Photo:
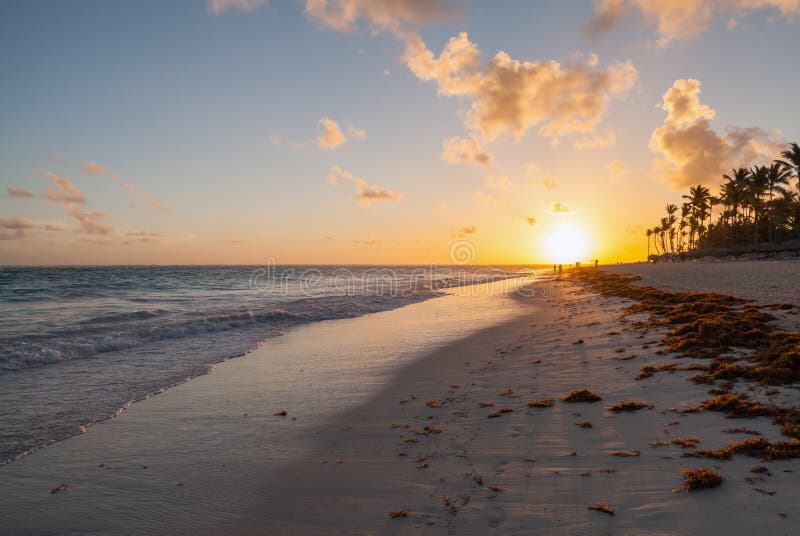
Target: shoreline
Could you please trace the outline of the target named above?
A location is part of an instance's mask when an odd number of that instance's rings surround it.
[[[158,467],[145,478],[139,464],[149,463],[147,453],[106,452],[111,469],[90,469],[91,456],[71,466],[76,476],[88,471],[115,476],[98,487],[91,475],[52,497],[41,485],[58,486],[58,477],[41,467],[31,473],[14,468],[16,484],[42,495],[22,498],[29,508],[46,504],[53,523],[64,529],[78,505],[112,490],[113,496],[97,503],[91,518],[70,526],[72,532],[111,529],[123,518],[132,533],[224,533],[234,525],[238,534],[261,534],[264,530],[303,533],[334,531],[358,534],[428,531],[434,534],[530,532],[541,534],[589,533],[690,534],[711,526],[731,532],[790,533],[800,527],[794,508],[798,460],[768,462],[769,476],[750,472],[760,461],[739,456],[727,461],[683,457],[685,446],[672,440],[698,438],[700,448],[718,448],[747,435],[723,430],[747,427],[773,442],[783,438],[767,417],[731,420],[712,412],[680,414],[671,409],[694,406],[709,398],[708,387],[687,380],[694,372],[678,370],[639,381],[634,379],[643,366],[672,363],[676,355],[658,355],[650,340],[662,338],[656,329],[649,338],[632,329],[631,322],[647,319],[640,314],[619,322],[627,300],[600,295],[566,278],[544,284],[555,293],[520,306],[494,325],[439,345],[426,341],[412,360],[375,376],[364,371],[362,392],[375,391],[342,411],[321,409],[323,426],[305,426],[302,406],[279,406],[275,401],[246,395],[236,409],[262,408],[216,430],[212,426],[237,414],[230,407],[218,422],[208,417],[221,408],[197,408],[191,404],[201,398],[212,404],[244,394],[240,386],[214,381],[215,374],[166,392],[157,405],[137,404],[118,421],[142,421],[116,440],[136,437],[143,445],[154,443],[175,467]],[[682,485],[681,470],[712,467],[727,479],[719,488],[690,493],[672,493]],[[241,380],[264,370],[253,359],[239,358],[223,372]],[[590,388],[602,397],[600,402],[571,404],[561,400],[573,389]],[[193,444],[173,443],[158,437],[177,425],[192,429]],[[477,306],[501,304],[469,297],[439,314],[463,314]],[[655,408],[617,413],[609,408],[625,400],[643,400]],[[73,448],[48,457],[51,464],[86,451]],[[270,463],[262,458],[283,448],[293,455]],[[169,406],[169,420],[158,420],[154,405]],[[42,523],[11,534],[44,534]],[[333,353],[355,343],[346,337],[330,348]],[[608,503],[615,516],[588,508]],[[15,488],[6,481],[0,484],[0,498]],[[681,358],[679,365],[702,364],[703,359]],[[554,398],[547,407],[529,407],[529,403]],[[33,468],[43,450],[23,460]],[[287,408],[287,418],[270,414]],[[624,273],[625,266],[603,268]],[[263,441],[278,440],[278,450]],[[674,273],[664,276],[675,286]],[[363,317],[350,324],[376,320]],[[343,397],[359,397],[356,390]]]

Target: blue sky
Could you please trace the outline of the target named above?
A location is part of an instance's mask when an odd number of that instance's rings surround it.
[[[252,11],[233,8],[215,16],[204,2],[6,1],[0,21],[0,189],[19,188],[34,193],[34,198],[0,197],[0,218],[26,220],[32,227],[0,242],[1,263],[255,263],[271,255],[284,262],[446,262],[448,243],[472,225],[479,260],[486,262],[536,262],[542,255],[538,245],[562,218],[546,216],[555,201],[575,208],[575,221],[593,235],[591,255],[629,259],[641,254],[644,243],[634,229],[649,224],[661,207],[681,194],[654,170],[655,153],[647,141],[665,119],[661,96],[680,78],[701,81],[700,100],[717,113],[710,123],[720,134],[730,125],[780,131],[780,140],[800,140],[794,97],[800,78],[797,68],[798,24],[777,8],[716,10],[701,32],[658,45],[659,27],[634,8],[609,34],[590,40],[581,28],[595,13],[592,2],[468,2],[453,21],[405,28],[418,33],[436,56],[450,38],[465,30],[488,62],[499,50],[520,61],[565,63],[596,52],[600,68],[630,60],[639,75],[634,88],[610,99],[596,130],[599,134],[615,132],[615,145],[577,151],[572,144],[584,133],[560,135],[558,147],[532,127],[517,141],[508,136],[484,143],[494,157],[490,166],[446,163],[440,156],[444,139],[470,134],[463,119],[473,97],[437,95],[437,82],[421,80],[403,63],[404,40],[391,30],[369,31],[369,13],[357,20],[358,30],[342,33],[308,18],[301,2],[275,0]],[[108,213],[99,218],[110,231],[97,235],[77,226],[74,208],[38,196],[48,185],[47,170],[72,182],[86,198],[81,211]],[[402,200],[375,203],[366,210],[355,201],[351,184],[330,185],[326,178],[334,164],[371,185],[402,194]],[[367,136],[326,151],[315,145],[323,116],[365,130]],[[526,163],[535,163],[538,177],[553,177],[558,186],[524,188]],[[608,182],[608,167],[614,161],[626,170],[622,182]],[[490,190],[487,177],[506,177],[513,188]],[[109,168],[105,174],[87,174],[81,167],[91,161]],[[170,211],[151,209],[148,195]],[[529,216],[540,222],[535,228],[524,224]],[[120,186],[121,181],[134,186],[138,195]],[[44,233],[45,225],[64,229]]]

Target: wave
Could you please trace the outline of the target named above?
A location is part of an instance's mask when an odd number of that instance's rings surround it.
[[[274,308],[264,311],[242,310],[199,315],[189,319],[181,317],[170,324],[158,323],[149,323],[105,333],[96,333],[98,323],[133,319],[151,320],[165,313],[141,311],[96,317],[91,328],[43,340],[19,340],[0,343],[0,371],[19,371],[77,358],[87,357],[100,353],[129,350],[157,341],[183,338],[208,333],[229,331],[248,327],[271,326],[282,329],[300,323],[358,316],[372,312],[391,309],[436,295],[430,292],[403,298],[381,299],[371,296],[346,299],[336,298],[313,298],[292,302],[281,308]]]

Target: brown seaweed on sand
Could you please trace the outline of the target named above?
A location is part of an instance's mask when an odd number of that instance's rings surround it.
[[[51,490],[51,494],[57,494],[66,492],[69,488],[68,484],[67,484],[63,482],[61,484]]]
[[[618,413],[625,412],[632,412],[643,409],[653,409],[654,405],[650,403],[643,401],[637,401],[627,400],[616,403],[609,408],[612,412]]]
[[[733,443],[729,443],[726,447],[718,449],[701,449],[685,452],[683,456],[690,457],[705,457],[724,460],[729,460],[736,454],[742,454],[751,457],[756,457],[765,460],[780,460],[800,458],[800,442],[796,441],[788,441],[771,442],[762,438],[752,438]]]
[[[639,450],[619,450],[615,451],[611,451],[607,453],[612,456],[625,457],[637,457],[641,454]]]
[[[527,402],[527,407],[542,408],[547,408],[553,406],[555,398],[546,398],[546,399],[535,401],[531,401]]]
[[[595,505],[590,505],[586,507],[591,510],[605,513],[609,515],[614,516],[615,515],[614,510],[607,504],[603,503],[599,503]]]
[[[568,403],[583,403],[581,402],[589,403],[596,402],[603,399],[596,393],[588,389],[584,388],[579,390],[573,390],[561,400]]]
[[[395,518],[404,518],[408,517],[409,513],[410,513],[409,510],[403,509],[399,510],[389,512],[390,517]]]
[[[681,471],[684,478],[684,487],[675,491],[697,491],[703,489],[713,488],[718,486],[723,482],[724,478],[722,475],[708,468],[703,468],[694,470],[685,470]]]

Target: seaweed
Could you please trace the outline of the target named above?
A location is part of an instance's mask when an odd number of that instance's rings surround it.
[[[541,408],[545,408],[552,407],[554,404],[555,398],[546,398],[546,399],[535,401],[531,401],[527,402],[527,407]]]
[[[627,401],[622,401],[615,404],[610,407],[610,411],[617,413],[626,412],[632,412],[647,408],[652,410],[655,406],[653,404],[643,401],[639,401],[625,400]]]
[[[681,471],[684,478],[684,482],[683,491],[695,491],[717,487],[724,481],[724,477],[720,474],[708,468],[703,468],[692,470],[685,470]]]
[[[614,510],[606,503],[598,503],[595,505],[590,505],[586,507],[590,510],[601,512],[609,515],[614,516],[615,514]]]
[[[602,398],[597,393],[585,388],[578,390],[573,390],[561,400],[568,403],[590,403],[602,400]]]

